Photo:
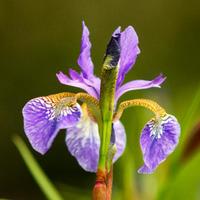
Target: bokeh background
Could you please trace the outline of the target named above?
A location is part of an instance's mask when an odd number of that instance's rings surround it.
[[[162,105],[171,113],[177,116],[180,122],[184,123],[185,116],[194,98],[199,86],[200,62],[200,2],[196,0],[156,0],[142,1],[127,0],[123,1],[113,0],[108,1],[84,0],[59,0],[55,1],[21,0],[0,0],[0,94],[0,198],[16,199],[46,199],[30,174],[12,141],[12,135],[17,134],[22,137],[41,166],[52,181],[67,199],[90,199],[90,192],[96,175],[84,172],[78,165],[75,159],[69,155],[64,142],[65,132],[61,131],[54,143],[52,148],[45,156],[41,156],[32,150],[23,132],[23,121],[21,111],[23,106],[29,99],[39,96],[57,93],[64,91],[81,91],[74,88],[61,85],[57,80],[55,74],[60,70],[67,73],[69,66],[78,69],[76,60],[78,59],[82,28],[81,23],[83,19],[91,31],[92,55],[96,74],[100,74],[105,47],[114,29],[120,25],[124,28],[129,25],[133,25],[139,35],[141,53],[134,67],[126,77],[126,81],[134,79],[152,79],[161,72],[168,77],[166,82],[162,85],[162,89],[153,89],[127,93],[122,99],[142,97],[154,99]],[[137,175],[136,170],[142,163],[142,159],[138,140],[141,129],[152,114],[140,108],[126,110],[122,118],[128,136],[128,145],[123,157],[115,164],[114,183],[114,199],[154,199],[155,195],[159,193],[159,189],[167,185],[166,176],[169,166],[178,155],[179,149],[152,175],[147,176]],[[184,170],[177,180],[173,179],[175,189],[171,188],[162,199],[200,199],[200,176],[199,172],[200,162],[190,163],[194,156],[190,157],[185,165],[179,168]],[[199,112],[199,107],[196,105],[195,114],[191,116],[190,125],[187,129],[188,135],[192,134],[191,130],[198,124]],[[186,167],[188,163],[192,165],[191,169]]]

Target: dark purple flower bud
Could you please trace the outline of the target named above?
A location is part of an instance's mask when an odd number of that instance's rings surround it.
[[[110,62],[111,67],[116,67],[119,61],[120,55],[120,33],[115,33],[111,38],[110,42],[108,43],[106,53],[106,57],[108,56],[112,56],[110,57],[112,58]]]

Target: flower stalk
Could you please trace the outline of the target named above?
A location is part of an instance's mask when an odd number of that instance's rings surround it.
[[[106,173],[104,171],[98,170],[96,174],[96,180],[93,190],[92,199],[95,200],[107,200],[107,192],[106,177]]]
[[[118,73],[118,65],[120,54],[120,47],[119,43],[120,39],[120,34],[116,35],[113,35],[108,45],[104,62],[102,70],[102,75],[100,93],[100,106],[102,126],[100,130],[101,141],[99,161],[97,175],[96,183],[94,187],[93,194],[93,200],[111,200],[112,182],[112,171],[111,169],[113,157],[115,152],[114,147],[111,143],[112,125],[113,116],[114,112],[116,82]],[[106,188],[106,192],[104,191]]]
[[[115,90],[118,71],[118,65],[120,54],[120,49],[119,45],[120,35],[117,35],[112,37],[108,45],[104,62],[102,72],[101,86],[100,93],[100,107],[102,119],[101,139],[100,154],[98,169],[103,171],[107,171],[109,172],[107,160],[108,160],[109,147],[111,138],[112,128],[112,122],[114,110]]]
[[[93,200],[111,200],[112,193],[113,175],[113,167],[112,165],[108,174],[106,171],[106,173],[100,170],[97,171],[96,175],[96,180],[95,185],[93,189],[93,197],[92,195]]]

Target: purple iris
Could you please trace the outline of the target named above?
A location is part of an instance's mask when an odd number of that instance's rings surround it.
[[[40,153],[44,154],[48,151],[60,129],[66,129],[66,144],[69,151],[77,160],[79,164],[85,171],[96,172],[99,158],[100,139],[98,127],[98,122],[94,120],[90,113],[90,106],[84,103],[81,105],[77,102],[72,103],[75,94],[71,93],[60,93],[58,94],[35,98],[29,101],[23,108],[24,126],[25,132],[33,148]],[[177,145],[180,131],[179,125],[175,117],[165,113],[164,115],[160,116],[158,120],[152,120],[146,124],[142,132],[140,142],[144,160],[144,164],[139,170],[140,173],[152,173],[160,163],[164,161],[168,155],[172,152]],[[136,80],[123,84],[125,76],[135,63],[137,56],[140,52],[138,45],[138,37],[133,27],[129,26],[122,33],[119,27],[112,35],[121,34],[120,45],[121,50],[118,75],[116,84],[115,101],[115,106],[120,97],[128,91],[158,87],[158,89],[165,79],[161,74],[151,81],[145,80]],[[89,31],[83,21],[83,29],[80,54],[78,60],[81,72],[79,73],[72,69],[69,69],[69,77],[61,72],[57,73],[57,77],[60,82],[65,85],[81,88],[98,101],[100,97],[100,88],[101,80],[93,74],[94,68],[90,54],[91,44],[89,38]],[[113,123],[114,142],[117,150],[112,162],[115,162],[121,156],[125,148],[126,142],[126,136],[123,124],[117,118]]]

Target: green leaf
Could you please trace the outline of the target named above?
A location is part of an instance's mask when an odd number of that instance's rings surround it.
[[[178,147],[174,153],[174,156],[170,165],[168,177],[164,184],[160,186],[159,191],[159,192],[156,199],[159,200],[167,199],[169,198],[165,198],[170,190],[174,190],[174,196],[177,192],[173,189],[171,189],[172,185],[172,181],[173,183],[177,176],[182,176],[178,174],[184,170],[186,166],[187,169],[190,164],[191,166],[191,162],[195,162],[195,158],[198,159],[196,156],[193,160],[193,157],[191,157],[192,161],[188,159],[188,161],[184,163],[181,162],[181,158],[183,154],[185,147],[187,143],[191,127],[193,126],[196,113],[197,113],[200,103],[200,86],[199,86],[194,96],[188,106],[188,110],[183,113],[186,113],[182,121],[180,122],[181,126],[181,134],[180,141]],[[184,185],[184,184],[189,185],[194,185],[195,180],[190,180],[192,181],[190,184],[189,179],[185,179],[181,184],[180,182],[180,187]],[[192,169],[187,175],[192,177],[197,175],[198,178],[200,175],[196,174]],[[196,172],[198,172],[198,166],[198,161],[197,164],[196,168],[197,166]],[[188,190],[181,189],[184,191],[183,193]],[[193,188],[193,191],[197,189]],[[180,189],[179,193],[181,191],[182,194],[182,191]],[[196,155],[199,156],[200,158],[200,155]]]
[[[179,199],[190,200],[196,200],[200,199],[200,172],[199,168],[200,164],[200,153],[198,153],[189,161],[188,161],[186,165],[182,167],[177,175],[177,176],[172,178],[169,184],[168,192],[161,198],[162,200],[166,199],[167,200]]]
[[[193,123],[194,116],[196,113],[200,104],[200,85],[197,89],[197,91],[192,100],[189,106],[189,108],[182,123],[182,135],[184,141],[185,137],[187,137],[187,133],[188,133],[190,128]]]
[[[198,122],[198,126],[197,124],[190,133],[188,137],[187,138],[187,142],[184,148],[183,147],[183,151],[180,159],[182,162],[185,162],[197,152],[200,147],[200,122]]]
[[[186,113],[184,118],[181,122],[180,124],[181,126],[181,135],[178,147],[176,150],[176,155],[173,160],[170,169],[170,175],[176,173],[180,166],[180,160],[182,156],[184,150],[188,140],[188,136],[190,132],[189,130],[192,128],[194,122],[195,116],[195,115],[197,112],[200,105],[200,86],[199,86],[191,102],[188,106],[188,110],[184,113]]]
[[[48,200],[63,200],[59,193],[51,182],[46,175],[37,162],[34,158],[33,156],[22,139],[18,136],[14,136],[13,139],[13,141],[16,146],[26,165],[33,177],[37,183],[41,190],[44,194]]]
[[[91,191],[86,189],[87,188],[79,188],[65,184],[61,184],[60,182],[59,187],[59,188],[66,200],[70,199],[69,200],[73,199],[74,200],[91,200]]]

